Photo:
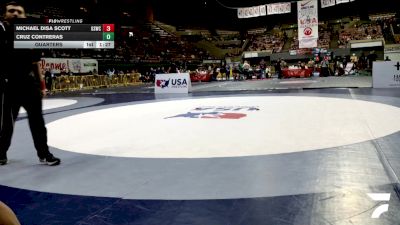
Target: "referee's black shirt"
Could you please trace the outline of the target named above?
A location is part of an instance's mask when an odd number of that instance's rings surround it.
[[[32,85],[32,83],[38,83],[38,81],[33,74],[34,67],[31,63],[40,61],[41,54],[37,50],[27,49],[14,49],[14,26],[9,26],[4,23],[3,24],[5,31],[1,25],[0,28],[0,74],[9,80],[10,85]],[[25,21],[17,21],[20,23],[25,23]]]

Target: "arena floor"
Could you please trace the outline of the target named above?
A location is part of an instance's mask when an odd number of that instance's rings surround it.
[[[36,225],[84,225],[133,224],[158,225],[162,224],[175,225],[340,225],[347,224],[374,225],[378,224],[389,225],[400,224],[400,150],[400,89],[372,89],[370,77],[344,77],[340,78],[324,78],[204,83],[194,84],[193,93],[186,95],[154,95],[152,86],[148,85],[57,94],[45,99],[44,107],[51,151],[63,160],[60,166],[52,168],[38,164],[25,114],[22,110],[16,125],[12,146],[8,155],[10,164],[0,167],[0,199],[13,209],[23,224]]]

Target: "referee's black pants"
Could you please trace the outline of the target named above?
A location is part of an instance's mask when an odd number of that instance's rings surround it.
[[[19,86],[8,83],[3,80],[0,86],[0,157],[5,157],[8,150],[11,144],[11,141],[14,129],[14,125],[19,113],[21,106],[26,110],[28,117],[29,124],[37,154],[39,158],[44,158],[50,154],[47,142],[47,132],[42,112],[42,94],[39,85],[33,83],[20,85]]]

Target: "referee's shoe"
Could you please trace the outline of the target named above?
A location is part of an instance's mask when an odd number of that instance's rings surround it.
[[[39,161],[43,164],[45,164],[51,166],[56,166],[60,164],[61,162],[61,160],[60,159],[55,157],[51,154],[50,154],[44,158],[40,158]]]
[[[2,165],[6,165],[8,161],[7,157],[0,157],[0,167]]]

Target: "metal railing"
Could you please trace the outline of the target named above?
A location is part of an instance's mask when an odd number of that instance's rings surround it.
[[[103,75],[93,75],[71,76],[59,76],[53,79],[52,87],[52,91],[73,91],[87,89],[113,87],[123,86],[136,85],[141,83],[140,79],[140,74],[136,73],[134,74],[112,75],[113,76]]]

